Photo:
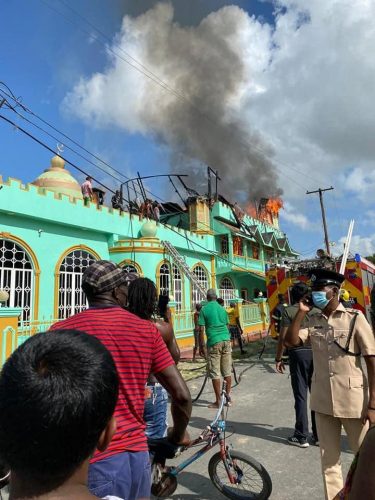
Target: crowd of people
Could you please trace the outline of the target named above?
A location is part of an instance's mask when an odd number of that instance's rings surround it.
[[[177,367],[181,354],[175,338],[167,296],[158,296],[155,284],[150,280],[125,271],[111,261],[96,261],[85,270],[81,283],[89,304],[86,310],[54,324],[47,333],[36,334],[18,348],[5,363],[0,376],[0,463],[10,470],[10,499],[80,499],[101,498],[109,500],[148,499],[151,491],[151,469],[147,438],[165,438],[175,445],[189,445],[190,439],[187,429],[192,409],[189,390]],[[349,307],[340,291],[344,276],[326,269],[315,269],[310,272],[311,289],[304,283],[295,283],[290,292],[291,306],[281,294],[273,319],[277,325],[279,337],[275,360],[277,373],[285,373],[284,348],[288,350],[292,389],[295,402],[295,430],[288,443],[306,449],[312,443],[320,447],[325,496],[327,500],[359,500],[375,498],[375,480],[371,465],[374,461],[375,391],[375,338],[371,327],[362,313]],[[237,342],[243,354],[242,331],[236,302],[226,309],[214,289],[209,289],[206,303],[196,305],[194,313],[194,358],[199,354],[207,360],[207,373],[211,380],[215,398],[208,408],[218,409],[220,400],[221,380],[226,380],[227,406],[232,405],[231,385],[232,347]],[[342,426],[347,434],[350,447],[356,455],[345,483],[341,472],[340,441]],[[309,432],[308,393],[311,389],[311,438]],[[168,428],[168,396],[171,402],[171,424]],[[367,368],[367,379],[360,362],[362,354]]]
[[[162,205],[158,201],[149,199],[147,198],[143,201],[137,198],[133,201],[131,201],[129,207],[125,207],[123,198],[120,190],[116,190],[111,198],[111,205],[113,209],[117,209],[121,212],[128,210],[129,212],[138,214],[141,221],[144,218],[151,219],[159,222],[161,214],[164,210]],[[92,183],[93,179],[88,175],[81,186],[81,190],[85,207],[91,202],[93,202],[100,206],[104,204],[105,195],[105,191],[93,186]]]

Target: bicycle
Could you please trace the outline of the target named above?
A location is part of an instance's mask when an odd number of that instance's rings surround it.
[[[200,387],[197,395],[195,395],[195,391],[191,388],[190,391],[193,403],[197,402],[202,394],[205,388],[206,384],[208,380],[208,375],[206,370],[202,384]],[[239,384],[239,378],[236,371],[235,366],[235,365],[232,361],[232,366],[231,370],[235,384],[231,387],[237,387],[235,386]]]
[[[177,487],[177,475],[217,445],[221,446],[220,451],[214,454],[209,461],[208,470],[210,478],[214,486],[226,497],[235,500],[265,500],[270,497],[272,490],[272,481],[264,466],[254,459],[244,453],[230,449],[226,444],[226,416],[229,402],[224,381],[222,389],[220,406],[214,419],[200,435],[187,446],[176,446],[165,438],[148,440],[149,448],[152,457],[152,494],[158,498],[164,498],[173,494]],[[166,466],[166,460],[175,458],[185,451],[197,446],[203,446],[197,452],[177,466]],[[223,407],[227,408],[226,413]]]

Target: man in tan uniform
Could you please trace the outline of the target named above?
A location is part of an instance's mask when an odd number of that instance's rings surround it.
[[[315,269],[310,272],[313,292],[312,296],[313,304],[308,303],[305,298],[300,302],[299,309],[285,337],[286,344],[292,347],[311,342],[313,353],[314,370],[311,394],[311,409],[315,411],[320,446],[322,467],[326,499],[332,500],[343,486],[340,455],[341,426],[345,429],[352,452],[357,451],[368,429],[368,423],[375,425],[375,339],[371,328],[363,314],[357,310],[344,308],[339,302],[339,292],[344,276],[336,272],[324,269]],[[310,316],[308,330],[301,330],[302,322],[313,305],[322,311]],[[360,355],[364,356],[367,367],[369,387],[361,366]]]

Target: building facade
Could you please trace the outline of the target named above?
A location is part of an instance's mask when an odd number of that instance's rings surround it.
[[[0,182],[0,289],[8,292],[9,297],[3,306],[22,310],[18,324],[32,332],[37,324],[47,324],[80,311],[86,307],[86,300],[81,290],[81,279],[84,269],[92,262],[99,259],[108,259],[155,281],[159,292],[171,296],[176,336],[183,347],[193,344],[192,325],[192,311],[196,303],[204,299],[201,292],[185,274],[181,266],[162,243],[170,242],[204,289],[216,288],[227,304],[232,298],[241,304],[245,301],[242,314],[248,331],[259,329],[263,320],[258,306],[250,303],[255,289],[265,290],[265,271],[267,263],[295,256],[286,237],[278,227],[246,215],[239,220],[232,206],[224,201],[213,201],[198,197],[190,200],[187,209],[162,214],[160,222],[92,203],[85,206],[77,183],[65,168],[63,160],[57,156],[52,159],[51,166],[33,183],[24,185],[20,180],[9,178]]]

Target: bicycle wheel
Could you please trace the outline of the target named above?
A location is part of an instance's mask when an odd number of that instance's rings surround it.
[[[231,499],[236,500],[265,500],[270,497],[272,490],[272,481],[267,471],[261,464],[251,457],[243,453],[232,450],[226,458],[229,469],[237,480],[237,484],[232,484],[229,479],[224,463],[219,452],[212,456],[209,463],[208,469],[211,480],[215,486],[222,494]]]

